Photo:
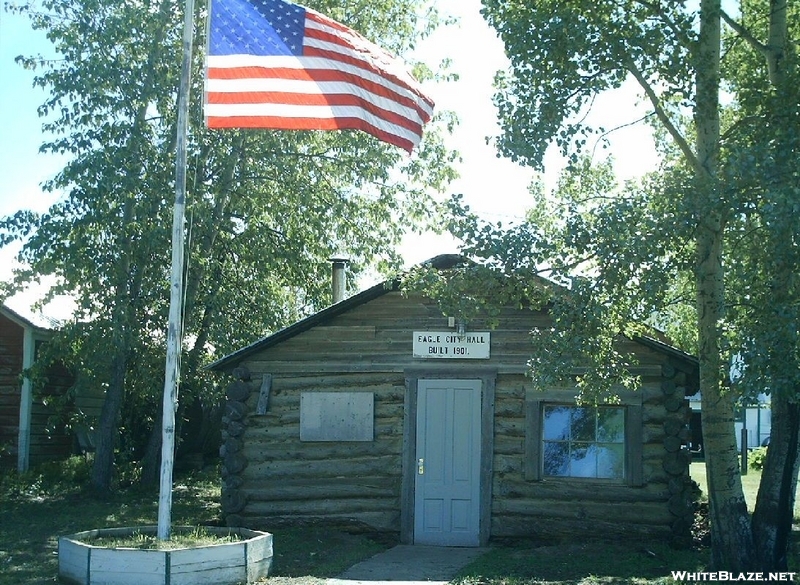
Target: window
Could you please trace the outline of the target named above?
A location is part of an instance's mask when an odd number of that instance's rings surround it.
[[[542,435],[542,460],[544,476],[619,479],[624,478],[625,446],[625,409],[618,407],[582,407],[559,405],[544,405],[543,410]]]
[[[643,429],[641,393],[631,393],[622,397],[622,405],[590,407],[565,404],[563,392],[553,391],[541,392],[530,390],[526,392],[526,418],[524,475],[527,480],[546,480],[562,478],[579,478],[598,479],[635,486],[643,486]]]

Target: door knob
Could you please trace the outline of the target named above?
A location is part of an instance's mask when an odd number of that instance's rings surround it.
[[[419,458],[417,463],[418,467],[418,474],[423,476],[424,472],[424,460],[423,458]]]

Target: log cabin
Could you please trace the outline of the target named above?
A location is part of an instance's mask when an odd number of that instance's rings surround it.
[[[38,351],[55,334],[57,323],[39,314],[3,304],[0,308],[0,469],[16,469],[21,472],[46,461],[62,459],[78,451],[80,447],[75,434],[59,424],[54,424],[54,417],[64,413],[55,406],[75,382],[74,374],[61,364],[55,363],[46,369],[43,386],[35,388],[31,380],[22,373],[34,364]],[[79,411],[90,418],[99,415],[104,396],[100,391],[93,393],[84,392],[70,397],[70,407],[73,412]]]
[[[47,424],[50,413],[41,399],[35,400],[31,380],[22,376],[22,372],[33,365],[37,349],[54,333],[44,320],[22,315],[3,304],[0,308],[0,468],[15,468],[21,472],[27,470],[30,464],[68,455],[72,447],[71,438],[67,435],[47,433]],[[52,371],[52,381],[43,391],[42,397],[62,394],[69,381],[65,371]]]
[[[212,363],[208,369],[229,374],[222,440],[222,506],[228,525],[270,530],[282,524],[327,522],[397,533],[403,543],[481,547],[491,539],[525,537],[556,541],[592,538],[653,539],[677,545],[690,543],[694,491],[689,475],[688,395],[694,394],[697,382],[697,359],[659,340],[647,337],[621,340],[624,350],[636,355],[641,389],[622,395],[620,405],[593,407],[576,405],[574,387],[533,390],[528,363],[530,356],[529,331],[550,325],[547,311],[505,308],[493,328],[475,319],[464,329],[442,313],[436,301],[414,293],[401,293],[398,281],[380,283]],[[431,261],[435,267],[448,268],[454,257],[441,255]]]

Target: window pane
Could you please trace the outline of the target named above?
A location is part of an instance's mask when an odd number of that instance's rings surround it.
[[[597,441],[611,443],[624,443],[624,409],[620,408],[600,408],[598,411],[598,420]]]
[[[543,412],[541,463],[543,476],[611,479],[616,480],[625,479],[625,407],[581,407],[561,405],[544,405]]]
[[[624,446],[621,444],[599,444],[592,447],[596,449],[597,457],[597,478],[603,478],[620,479],[624,477]]]
[[[571,440],[576,441],[591,442],[596,440],[596,409],[592,408],[572,408],[571,431]]]
[[[569,440],[569,435],[570,413],[571,408],[564,406],[545,406],[544,411],[543,438],[546,440]]]
[[[544,444],[543,455],[544,459],[543,464],[543,471],[544,475],[553,476],[569,476],[569,447],[567,443],[557,443],[547,442]]]
[[[570,477],[596,477],[597,463],[597,455],[594,446],[587,446],[583,445],[579,446],[573,445],[570,460]]]

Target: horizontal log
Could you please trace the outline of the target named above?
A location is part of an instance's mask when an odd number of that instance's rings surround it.
[[[235,475],[240,473],[247,468],[249,463],[246,458],[240,453],[229,453],[225,452],[223,456],[223,460],[222,464],[227,474],[231,475]],[[220,449],[223,451],[224,447]]]
[[[246,402],[252,391],[249,383],[239,380],[237,380],[228,385],[226,392],[226,396],[228,400],[240,402]]]
[[[281,461],[298,461],[329,460],[338,459],[346,463],[349,459],[356,457],[370,457],[390,455],[400,455],[402,450],[403,437],[397,436],[369,442],[314,442],[275,444],[268,442],[259,442],[252,436],[244,446],[242,452],[251,462],[262,461],[276,462]]]
[[[273,531],[276,527],[326,524],[350,529],[364,527],[383,532],[398,532],[400,528],[400,515],[399,510],[383,511],[369,511],[346,514],[336,514],[320,515],[311,513],[307,514],[275,515],[257,515],[249,512],[246,508],[241,514],[235,516],[236,525],[258,530]]]
[[[562,500],[515,499],[517,500],[494,500],[491,513],[501,515],[505,514],[535,518],[537,522],[542,518],[557,519],[579,519],[589,524],[596,522],[604,522],[626,524],[645,524],[668,525],[675,519],[665,503],[624,503],[616,504],[605,502],[572,501],[567,504]]]
[[[499,419],[508,417],[519,418],[524,416],[525,410],[525,404],[524,400],[518,399],[501,399],[499,400],[495,399],[495,416]]]
[[[681,421],[676,418],[669,418],[664,421],[663,425],[664,433],[668,436],[677,436],[684,427],[685,429],[685,424]]]
[[[525,441],[524,438],[519,438],[503,436],[496,436],[494,442],[494,454],[511,455],[524,455],[525,451],[524,445]]]
[[[642,444],[648,444],[661,445],[665,436],[662,424],[652,424],[649,422],[642,425]]]
[[[400,508],[399,497],[373,498],[325,498],[321,497],[313,500],[267,501],[249,501],[245,509],[247,514],[264,515],[301,515],[305,514],[326,515],[330,514],[350,516],[365,512],[393,511]]]
[[[308,375],[287,377],[274,377],[273,382],[273,390],[277,392],[311,389],[323,389],[327,391],[352,391],[356,389],[368,389],[387,395],[394,395],[402,399],[405,386],[405,378],[400,375],[388,375],[384,373],[368,373],[357,374],[359,375],[347,374],[336,375],[328,374],[313,376]]]
[[[388,418],[402,416],[403,410],[403,400],[384,396],[378,393],[362,390],[357,393],[372,394],[374,401],[374,410],[376,418]],[[299,415],[299,410],[301,398],[301,393],[295,394],[285,394],[275,401],[274,406],[276,411],[284,413],[287,411]],[[311,394],[319,390],[324,391],[324,389],[309,390]]]
[[[320,327],[307,331],[284,342],[280,346],[268,349],[269,356],[276,357],[292,351],[307,352],[313,350],[325,351],[331,348],[335,350],[337,346],[346,347],[352,351],[369,353],[369,348],[380,348],[384,351],[410,351],[413,341],[411,330],[430,330],[435,328],[427,327],[416,319],[409,319],[407,315],[399,316],[395,314],[384,323],[377,325],[373,336],[358,335],[358,330],[345,327],[337,330],[341,335],[330,335],[329,328]],[[530,339],[527,328],[506,328],[502,327],[491,330],[493,353],[503,353],[509,351],[530,356],[531,352]],[[358,327],[355,323],[352,327]]]
[[[672,453],[680,450],[683,445],[683,441],[679,437],[675,436],[667,437],[663,440],[665,450]]]
[[[245,507],[247,503],[247,496],[245,492],[237,489],[223,489],[221,493],[221,506],[224,513],[236,513],[242,511]]]
[[[664,402],[664,406],[667,411],[673,413],[680,411],[683,407],[687,404],[686,399],[681,396],[672,395],[665,398]]]
[[[512,375],[499,377],[496,383],[495,397],[497,401],[506,400],[524,400],[526,395],[526,389],[524,384],[528,381],[524,376],[513,376]]]
[[[227,400],[225,404],[225,417],[232,421],[238,421],[242,420],[247,412],[247,406],[241,402]]]
[[[671,529],[668,525],[626,524],[610,521],[596,521],[590,524],[581,519],[571,519],[561,518],[557,519],[521,517],[510,515],[494,515],[491,522],[491,533],[493,537],[533,537],[550,542],[578,537],[582,539],[593,538],[609,539],[610,537],[635,540],[638,545],[648,541],[662,543],[668,542],[671,536]]]
[[[345,465],[340,461],[306,461],[284,462],[251,462],[244,472],[244,477],[249,481],[254,479],[303,478],[315,477],[321,482],[333,477],[390,475],[394,474],[398,475],[401,468],[401,459],[399,455],[386,456],[351,460]]]
[[[493,465],[493,471],[498,474],[511,473],[515,473],[520,474],[524,472],[524,457],[521,455],[511,455],[495,454]]]
[[[239,380],[247,381],[251,379],[251,372],[244,366],[240,366],[235,368],[232,373],[235,378]]]
[[[306,373],[311,370],[318,371],[324,366],[335,363],[352,366],[348,369],[336,368],[338,372],[364,371],[377,370],[385,365],[417,366],[424,362],[473,363],[479,361],[486,366],[486,360],[454,359],[450,360],[414,358],[411,341],[406,344],[400,344],[383,346],[371,344],[355,347],[339,344],[329,347],[285,347],[260,354],[254,359],[261,360],[269,360],[261,363],[255,362],[247,362],[254,370],[261,369],[275,373],[282,373],[289,371],[275,364],[303,364]],[[526,363],[532,356],[527,348],[500,347],[492,342],[492,359],[487,363],[501,363],[514,364],[527,369]],[[632,368],[632,373],[644,376],[651,372],[646,366]]]
[[[242,440],[238,438],[230,437],[225,440],[223,444],[225,448],[225,453],[230,454],[236,453],[242,451],[244,444]],[[244,457],[247,457],[246,453]]]
[[[315,500],[322,498],[398,498],[400,487],[396,477],[348,477],[326,479],[324,486],[312,477],[305,480],[291,479],[280,481],[259,481],[245,482],[244,486],[250,502],[267,501]]]
[[[299,441],[299,420],[295,424],[289,425],[281,422],[280,416],[266,415],[267,416],[248,417],[247,421],[246,440],[246,445],[255,442],[276,442]]]
[[[526,430],[527,422],[525,418],[504,418],[495,420],[495,434],[499,436],[501,435],[515,437],[524,437],[526,434]]]
[[[317,333],[325,336],[330,339],[339,339],[344,340],[353,339],[357,339],[361,340],[374,338],[376,335],[376,327],[373,325],[340,325],[324,324],[311,331],[305,332],[301,335],[308,336]]]
[[[246,419],[247,427],[247,440],[288,440],[294,438],[299,440],[300,417],[297,412],[287,412],[283,413],[273,413],[272,417],[251,416]],[[402,434],[403,418],[396,416],[391,418],[383,417],[376,417],[373,422],[374,438],[377,439],[385,435],[393,436],[399,433]],[[258,433],[264,433],[263,439],[257,437]]]
[[[669,475],[683,475],[687,473],[691,459],[691,457],[688,451],[683,450],[672,453],[667,453],[663,458],[663,468]]]
[[[670,495],[659,487],[642,488],[623,485],[604,484],[600,486],[595,483],[578,483],[565,480],[549,480],[533,482],[513,479],[495,479],[493,486],[493,498],[498,501],[517,499],[539,499],[553,501],[557,500],[563,503],[589,501],[599,503],[626,503],[645,502],[654,503],[659,502],[664,503]]]
[[[381,372],[389,374],[404,373],[408,367],[420,367],[422,360],[412,359],[410,355],[406,358],[394,361],[375,358],[368,363],[349,359],[335,362],[331,361],[321,362],[314,365],[314,371],[321,373],[348,373],[365,372],[370,373]],[[310,370],[308,363],[285,360],[265,361],[258,357],[259,361],[248,361],[248,366],[263,371],[270,371],[277,374],[285,375],[299,373],[306,373]],[[482,363],[497,368],[499,374],[528,374],[528,369],[523,360],[522,362],[506,363],[502,362]],[[455,360],[449,364],[450,368],[457,362],[462,366],[476,365],[463,360]],[[430,365],[432,371],[447,364],[440,364]],[[450,361],[448,360],[428,360],[427,365],[435,361]]]
[[[685,492],[673,495],[669,500],[668,504],[668,508],[671,514],[679,518],[690,516],[693,512],[693,504],[692,495],[688,492]]]
[[[240,437],[243,435],[246,428],[245,424],[241,421],[231,421],[225,426],[225,431],[229,436],[234,437]]]
[[[235,490],[240,488],[245,484],[244,480],[241,476],[235,475],[237,476],[229,476],[225,478],[222,488],[227,489]]]

